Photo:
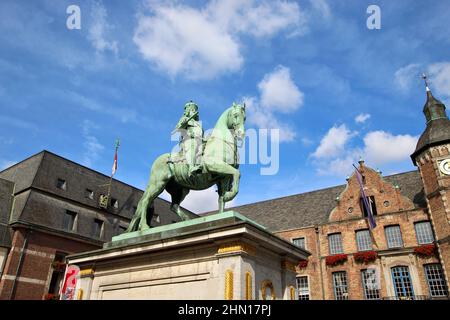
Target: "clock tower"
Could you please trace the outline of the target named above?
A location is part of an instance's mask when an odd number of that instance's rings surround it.
[[[414,165],[418,167],[423,183],[430,218],[435,234],[439,255],[448,287],[450,274],[450,121],[446,113],[444,104],[433,96],[425,77],[427,99],[423,110],[426,120],[426,128],[419,139],[415,150],[411,157]]]

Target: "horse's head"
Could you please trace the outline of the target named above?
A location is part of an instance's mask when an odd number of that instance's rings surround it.
[[[233,103],[233,104],[228,113],[227,125],[229,129],[231,129],[235,138],[241,141],[243,141],[243,140],[245,136],[245,129],[244,124],[246,119],[245,110],[245,104],[242,105],[240,104]]]

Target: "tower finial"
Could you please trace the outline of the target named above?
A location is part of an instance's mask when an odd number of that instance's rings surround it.
[[[426,74],[424,72],[422,75],[422,79],[424,80],[426,87],[426,91],[429,92],[431,91],[429,87],[428,80],[428,78]]]

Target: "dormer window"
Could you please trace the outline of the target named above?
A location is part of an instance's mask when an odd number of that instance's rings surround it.
[[[66,185],[67,187],[66,180],[58,178],[57,181],[56,185],[58,189],[65,190],[66,190]]]
[[[93,198],[94,200],[94,191],[93,191],[89,189],[85,189],[85,197],[92,200]]]
[[[119,207],[119,203],[117,199],[113,198],[111,198],[111,206],[116,209],[120,208]]]

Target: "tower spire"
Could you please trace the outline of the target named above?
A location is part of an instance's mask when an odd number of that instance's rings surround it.
[[[434,120],[443,119],[448,119],[445,111],[446,107],[443,103],[434,97],[429,86],[428,76],[423,72],[422,77],[423,81],[424,79],[426,89],[427,99],[423,111],[425,115],[427,124]]]
[[[426,92],[431,92],[430,87],[429,89],[428,78],[427,76],[424,72],[422,75],[422,79],[424,80],[426,88]]]

